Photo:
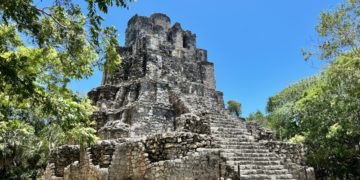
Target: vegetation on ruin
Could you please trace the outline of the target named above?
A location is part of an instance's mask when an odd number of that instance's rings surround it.
[[[241,108],[241,103],[238,102],[234,100],[230,100],[227,102],[228,106],[227,109],[232,113],[237,116],[239,117],[242,113]]]
[[[0,179],[33,179],[37,178],[46,165],[49,150],[65,142],[85,146],[94,142],[98,138],[94,135],[95,131],[91,126],[89,117],[95,109],[87,98],[81,97],[66,86],[72,80],[80,80],[91,76],[96,68],[111,72],[121,60],[114,47],[119,44],[115,27],[102,27],[103,18],[98,13],[108,13],[108,7],[115,6],[126,8],[128,3],[134,0],[85,0],[88,9],[81,9],[79,5],[71,0],[55,0],[50,2],[27,0],[0,0],[0,148]]]

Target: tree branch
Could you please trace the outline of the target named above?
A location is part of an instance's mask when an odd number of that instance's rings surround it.
[[[23,1],[24,0],[21,0],[21,4],[22,3],[27,6],[32,8],[50,17],[59,25],[60,25],[62,28],[67,29],[69,28],[65,25],[64,25],[58,21],[58,19],[52,14],[45,11],[43,10],[47,8],[47,7],[43,9],[40,9],[35,6]]]

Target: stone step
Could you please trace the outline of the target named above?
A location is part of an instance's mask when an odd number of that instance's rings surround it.
[[[247,130],[241,129],[234,129],[220,128],[214,129],[216,128],[212,128],[211,131],[213,132],[222,133],[237,134],[246,134],[250,135],[250,134]]]
[[[274,156],[274,154],[269,152],[267,149],[233,149],[215,148],[198,148],[197,151],[220,151],[220,153],[223,157],[227,156],[225,157],[245,156],[254,156],[261,157],[261,156],[265,157],[269,156],[268,157]]]
[[[237,131],[222,131],[212,130],[212,134],[219,135],[235,135],[233,136],[241,135],[239,136],[243,135],[247,137],[252,136],[251,134],[247,132]]]
[[[287,174],[289,173],[287,169],[276,170],[272,170],[258,169],[248,169],[246,170],[240,170],[240,175],[243,175],[258,174],[275,175],[282,175]]]
[[[233,125],[233,123],[229,124],[229,123],[216,122],[212,122],[210,123],[214,126],[212,127],[217,127],[218,124],[219,126],[220,127],[225,128],[229,128],[233,129],[235,128],[247,130],[245,126],[234,123]]]
[[[268,149],[262,149],[264,150],[258,149],[229,149],[219,148],[221,151],[221,153],[232,153],[236,154],[251,153],[257,153],[261,154],[262,153],[270,153]],[[251,151],[253,152],[247,152],[247,150]]]
[[[242,125],[236,124],[238,123],[234,123],[218,122],[211,122],[210,125],[211,123],[211,127],[219,127],[226,128],[230,128],[235,129],[233,128],[242,129],[246,129],[246,127]]]
[[[226,140],[222,141],[213,141],[213,145],[214,144],[221,146],[220,145],[226,146],[226,145],[230,146],[232,145],[237,146],[241,146],[241,144],[229,144],[232,142],[226,142]],[[245,138],[242,139],[238,139],[238,141],[232,143],[247,142],[253,142]],[[229,149],[233,149],[235,148],[231,148]]]
[[[219,146],[227,149],[267,149],[263,147],[262,146],[250,145],[228,145],[220,144],[220,143],[217,145],[221,145]]]
[[[264,154],[268,154],[270,153],[269,150],[265,149],[224,149],[225,152],[225,150],[232,151],[236,151],[237,154],[241,153],[254,154],[260,154],[264,153]],[[230,157],[236,157],[237,155],[235,156],[227,156]],[[250,155],[246,157],[252,156]],[[266,157],[265,155],[263,156]],[[276,157],[275,155],[274,157]]]
[[[244,128],[240,127],[233,127],[235,126],[231,127],[225,127],[221,125],[218,125],[214,124],[216,125],[213,124],[211,128],[211,130],[224,131],[237,131],[248,132],[248,130]]]
[[[238,130],[237,129],[233,130],[216,129],[215,129],[211,129],[211,130],[213,133],[222,134],[238,134],[243,135],[241,134],[251,135],[248,131]]]
[[[229,158],[238,157],[278,157],[274,154],[269,152],[270,153],[236,153],[230,152],[232,153],[226,152],[222,152],[223,156],[225,156]]]
[[[243,124],[238,123],[240,122],[233,121],[229,121],[225,119],[223,120],[210,120],[210,122],[211,124],[216,126],[218,125],[224,127],[239,127],[244,129],[247,127]]]
[[[213,141],[220,145],[242,145],[247,146],[245,145],[251,146],[249,145],[254,146],[259,146],[265,149],[266,149],[266,147],[257,143],[258,142],[240,142],[236,140],[234,141],[226,141],[226,139],[225,139],[221,141],[217,140]]]
[[[235,119],[231,119],[224,117],[210,117],[210,121],[213,122],[227,122],[241,124],[246,124],[241,121]]]
[[[223,137],[226,136],[228,138],[235,138],[242,137],[242,136],[246,138],[250,138],[253,139],[253,135],[252,137],[250,133],[228,133],[224,132],[212,131],[212,133],[211,134],[215,136]]]
[[[251,140],[255,140],[254,137],[250,136],[245,136],[247,137],[242,136],[245,134],[221,134],[217,133],[212,135],[216,137],[227,138],[237,138],[239,140],[246,139]]]
[[[242,138],[234,137],[227,138],[216,136],[213,135],[215,143],[216,142],[231,142],[242,143],[246,144],[246,143],[250,144],[254,144],[254,143],[258,144],[259,143],[254,141],[256,140],[252,137],[247,136]],[[249,141],[239,141],[239,139],[241,140],[245,138],[245,139],[249,139]]]
[[[289,180],[294,180],[291,174],[274,175],[260,174],[251,174],[249,175],[240,175],[240,179],[245,180],[243,179],[249,180],[247,179],[256,180],[279,180],[277,179],[286,180],[284,179]]]
[[[279,159],[278,157],[229,157],[226,159],[233,161],[275,161]]]
[[[217,136],[217,138],[223,138],[223,140],[214,140],[215,143],[220,142],[255,142],[255,141],[254,139],[246,138],[237,138],[237,140],[235,141],[229,141],[225,139],[229,136],[224,137],[226,136]]]
[[[235,119],[231,119],[224,117],[210,117],[210,122],[218,122],[231,123],[242,124],[246,124],[240,121]]]
[[[228,162],[226,163],[232,166],[236,166],[237,164],[246,165],[281,165],[281,162],[279,160],[275,161],[251,161],[247,160],[237,161],[233,161],[229,160],[225,162]]]
[[[258,169],[269,170],[278,170],[285,169],[283,165],[238,165],[240,166],[240,170]],[[238,169],[238,166],[236,165],[235,164],[234,168],[237,172]]]
[[[242,129],[247,130],[247,128],[241,125],[235,123],[231,123],[217,122],[216,123],[212,122],[211,125],[211,127],[219,128],[223,128],[236,129]]]
[[[252,136],[251,135],[240,132],[213,132],[212,135],[217,136],[229,136],[229,138],[240,138],[238,137],[245,138],[252,138]]]
[[[240,130],[247,131],[247,129],[245,127],[236,125],[228,124],[224,125],[226,124],[216,123],[211,123],[211,128],[223,129],[228,130]]]

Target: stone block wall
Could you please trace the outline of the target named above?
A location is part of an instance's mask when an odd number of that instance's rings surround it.
[[[157,162],[151,165],[147,172],[144,179],[181,179],[190,180],[194,179],[205,180],[218,180],[220,175],[219,170],[219,164],[224,164],[224,160],[219,156],[219,152],[213,151],[215,152],[203,152],[192,152],[187,154],[187,156],[179,159],[162,161]],[[226,172],[221,174],[223,178]]]
[[[90,152],[91,156],[90,156],[93,165],[99,165],[101,169],[102,168],[108,168],[111,163],[113,154],[115,149],[115,145],[114,141],[111,141],[105,140],[103,141],[99,141],[91,147]]]
[[[295,178],[300,180],[304,179],[311,180],[315,180],[315,173],[313,168],[311,167],[307,167],[305,163],[304,148],[302,144],[285,142],[275,141],[270,141],[264,140],[266,141],[261,141],[261,144],[267,148],[271,152],[276,153],[284,164],[285,166],[293,176]]]
[[[57,161],[51,161],[47,168],[44,178],[49,179],[64,180],[77,179],[81,180],[96,179],[167,179],[171,178],[180,179],[218,179],[219,175],[223,177],[234,177],[233,170],[225,165],[225,160],[221,158],[219,149],[210,149],[215,147],[212,142],[211,136],[182,132],[180,133],[171,133],[160,135],[150,136],[145,139],[130,139],[104,140],[99,141],[95,144],[85,150],[80,152],[79,147],[73,146],[63,146],[52,151],[53,157]],[[220,164],[224,166],[219,169]]]
[[[274,152],[280,156],[288,161],[301,165],[305,165],[305,158],[303,150],[303,145],[298,143],[292,143],[276,141],[268,141],[261,144],[268,148],[270,152]]]
[[[144,143],[145,147],[145,151],[149,154],[149,158],[151,162],[155,162],[163,160],[169,160],[176,159],[180,158],[184,156],[189,152],[194,152],[198,148],[210,148],[215,146],[212,143],[213,139],[209,136],[191,133],[186,133],[182,132],[180,133],[169,133],[165,135],[157,135],[148,137]]]

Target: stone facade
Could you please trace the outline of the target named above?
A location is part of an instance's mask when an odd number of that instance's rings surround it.
[[[43,179],[104,179],[108,180],[123,179],[275,179],[314,179],[312,168],[305,168],[301,145],[276,142],[272,132],[253,123],[246,123],[244,119],[232,116],[225,108],[222,93],[216,90],[214,70],[214,64],[207,60],[207,51],[196,47],[196,35],[182,29],[180,24],[176,23],[171,26],[170,18],[163,14],[157,13],[149,17],[135,16],[129,20],[126,36],[125,46],[117,49],[123,60],[113,74],[104,73],[101,85],[87,93],[99,110],[92,115],[99,140],[89,148],[81,149],[77,146],[62,146],[52,151],[51,157]]]

